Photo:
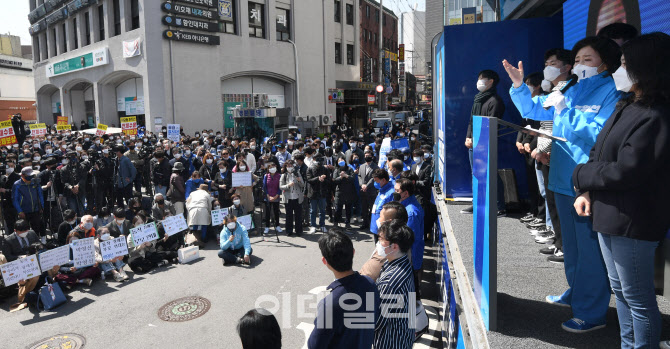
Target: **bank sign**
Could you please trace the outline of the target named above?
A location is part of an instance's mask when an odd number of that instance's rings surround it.
[[[102,48],[86,54],[55,63],[49,64],[46,69],[46,73],[48,78],[54,77],[60,75],[104,65],[109,63],[108,51],[107,48]]]

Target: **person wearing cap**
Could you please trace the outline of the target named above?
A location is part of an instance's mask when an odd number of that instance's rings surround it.
[[[128,202],[132,196],[132,188],[137,172],[136,168],[128,157],[124,155],[125,148],[122,146],[117,146],[115,150],[117,154],[117,170],[116,187],[121,192],[117,194],[117,205],[122,206],[124,205],[124,199]]]
[[[403,155],[402,162],[403,160],[403,171],[409,171],[414,163],[410,149],[406,147],[401,149],[401,151]]]
[[[42,221],[42,217],[44,202],[42,191],[39,181],[35,177],[33,167],[24,167],[21,171],[21,178],[14,183],[12,190],[13,205],[17,212],[19,218],[27,220],[34,231],[42,237],[45,233]]]
[[[182,162],[175,162],[169,181],[169,189],[167,195],[174,206],[177,215],[184,213],[185,207],[185,183],[183,178],[181,174],[185,168]]]
[[[63,188],[65,198],[66,198],[68,207],[76,212],[78,216],[84,215],[85,188],[86,182],[86,173],[85,169],[80,162],[75,151],[68,151],[65,158],[62,161],[63,166],[60,170],[60,181]]]
[[[279,151],[274,155],[278,158],[279,164],[278,168],[282,168],[286,160],[291,160],[291,155],[286,149],[285,145],[282,143],[278,145]]]
[[[354,154],[358,156],[359,160],[364,158],[364,152],[357,144],[360,139],[358,138],[351,138],[349,142],[349,149],[346,151],[345,156],[346,163],[350,165],[352,162],[352,157]]]

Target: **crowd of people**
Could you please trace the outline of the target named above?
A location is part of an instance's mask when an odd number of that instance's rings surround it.
[[[558,47],[538,54],[544,54],[545,67],[543,71],[526,75],[521,61],[517,66],[503,60],[503,66],[513,83],[509,91],[512,101],[529,126],[567,141],[536,137],[522,132],[517,136],[516,150],[525,157],[531,197],[531,211],[520,220],[528,227],[536,242],[549,245],[540,250],[552,262],[564,264],[568,288],[563,294],[546,296],[547,303],[571,308],[574,317],[561,325],[564,330],[577,334],[604,328],[612,290],[615,296],[623,348],[659,347],[661,320],[654,289],[654,258],[656,250],[670,228],[668,214],[670,188],[663,176],[670,167],[670,88],[667,84],[670,72],[665,59],[670,53],[670,36],[657,32],[638,36],[637,28],[623,23],[615,23],[601,29],[597,36],[584,38],[570,51]],[[494,71],[486,70],[479,74],[477,86],[479,90],[473,109],[481,111],[480,115],[502,117],[500,97],[495,90],[501,79]],[[469,134],[464,144],[471,149],[474,142]],[[460,213],[472,213],[471,208]]]
[[[70,264],[55,266],[43,275],[18,282],[18,302],[12,309],[25,309],[28,297],[50,278],[69,289],[78,284],[91,285],[96,279],[108,277],[119,282],[127,281],[126,266],[136,273],[145,273],[154,268],[176,262],[179,248],[216,241],[223,264],[251,264],[253,251],[248,232],[254,228],[259,237],[327,233],[326,220],[346,236],[358,230],[373,233],[376,251],[367,270],[378,279],[385,261],[399,257],[397,241],[383,236],[384,225],[392,219],[384,216],[384,208],[392,203],[406,211],[405,226],[412,231],[411,242],[402,244],[403,254],[411,247],[411,259],[406,258],[413,287],[418,285],[422,265],[424,241],[429,241],[436,210],[430,199],[432,182],[432,146],[401,121],[384,131],[371,129],[356,130],[336,128],[330,135],[305,137],[292,132],[285,141],[224,136],[221,131],[205,130],[187,136],[182,129],[179,141],[167,140],[167,130],[137,136],[125,134],[95,134],[49,129],[45,135],[37,136],[16,130],[17,142],[0,150],[4,173],[0,180],[4,234],[1,238],[3,263],[90,237],[95,239],[96,264],[79,270]],[[120,237],[126,237],[129,251],[127,256],[103,261],[99,243]],[[136,246],[133,242],[131,229],[155,221],[159,239]],[[182,215],[189,229],[168,237],[162,223],[167,217]],[[380,154],[384,140],[406,140],[406,147]],[[233,186],[233,173],[250,173],[251,185]],[[211,213],[220,209],[228,209],[222,224],[213,227]],[[252,224],[239,224],[238,218],[251,215]],[[387,160],[379,162],[384,154]]]

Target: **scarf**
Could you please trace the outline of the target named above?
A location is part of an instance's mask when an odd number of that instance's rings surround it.
[[[479,93],[475,96],[474,101],[472,108],[471,115],[481,115],[482,107],[485,102],[496,94],[496,92],[494,89],[490,89]]]

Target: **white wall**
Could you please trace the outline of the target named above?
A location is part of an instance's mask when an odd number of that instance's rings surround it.
[[[32,72],[0,67],[0,98],[4,99],[21,100],[27,100],[25,101],[35,100],[35,86]]]

